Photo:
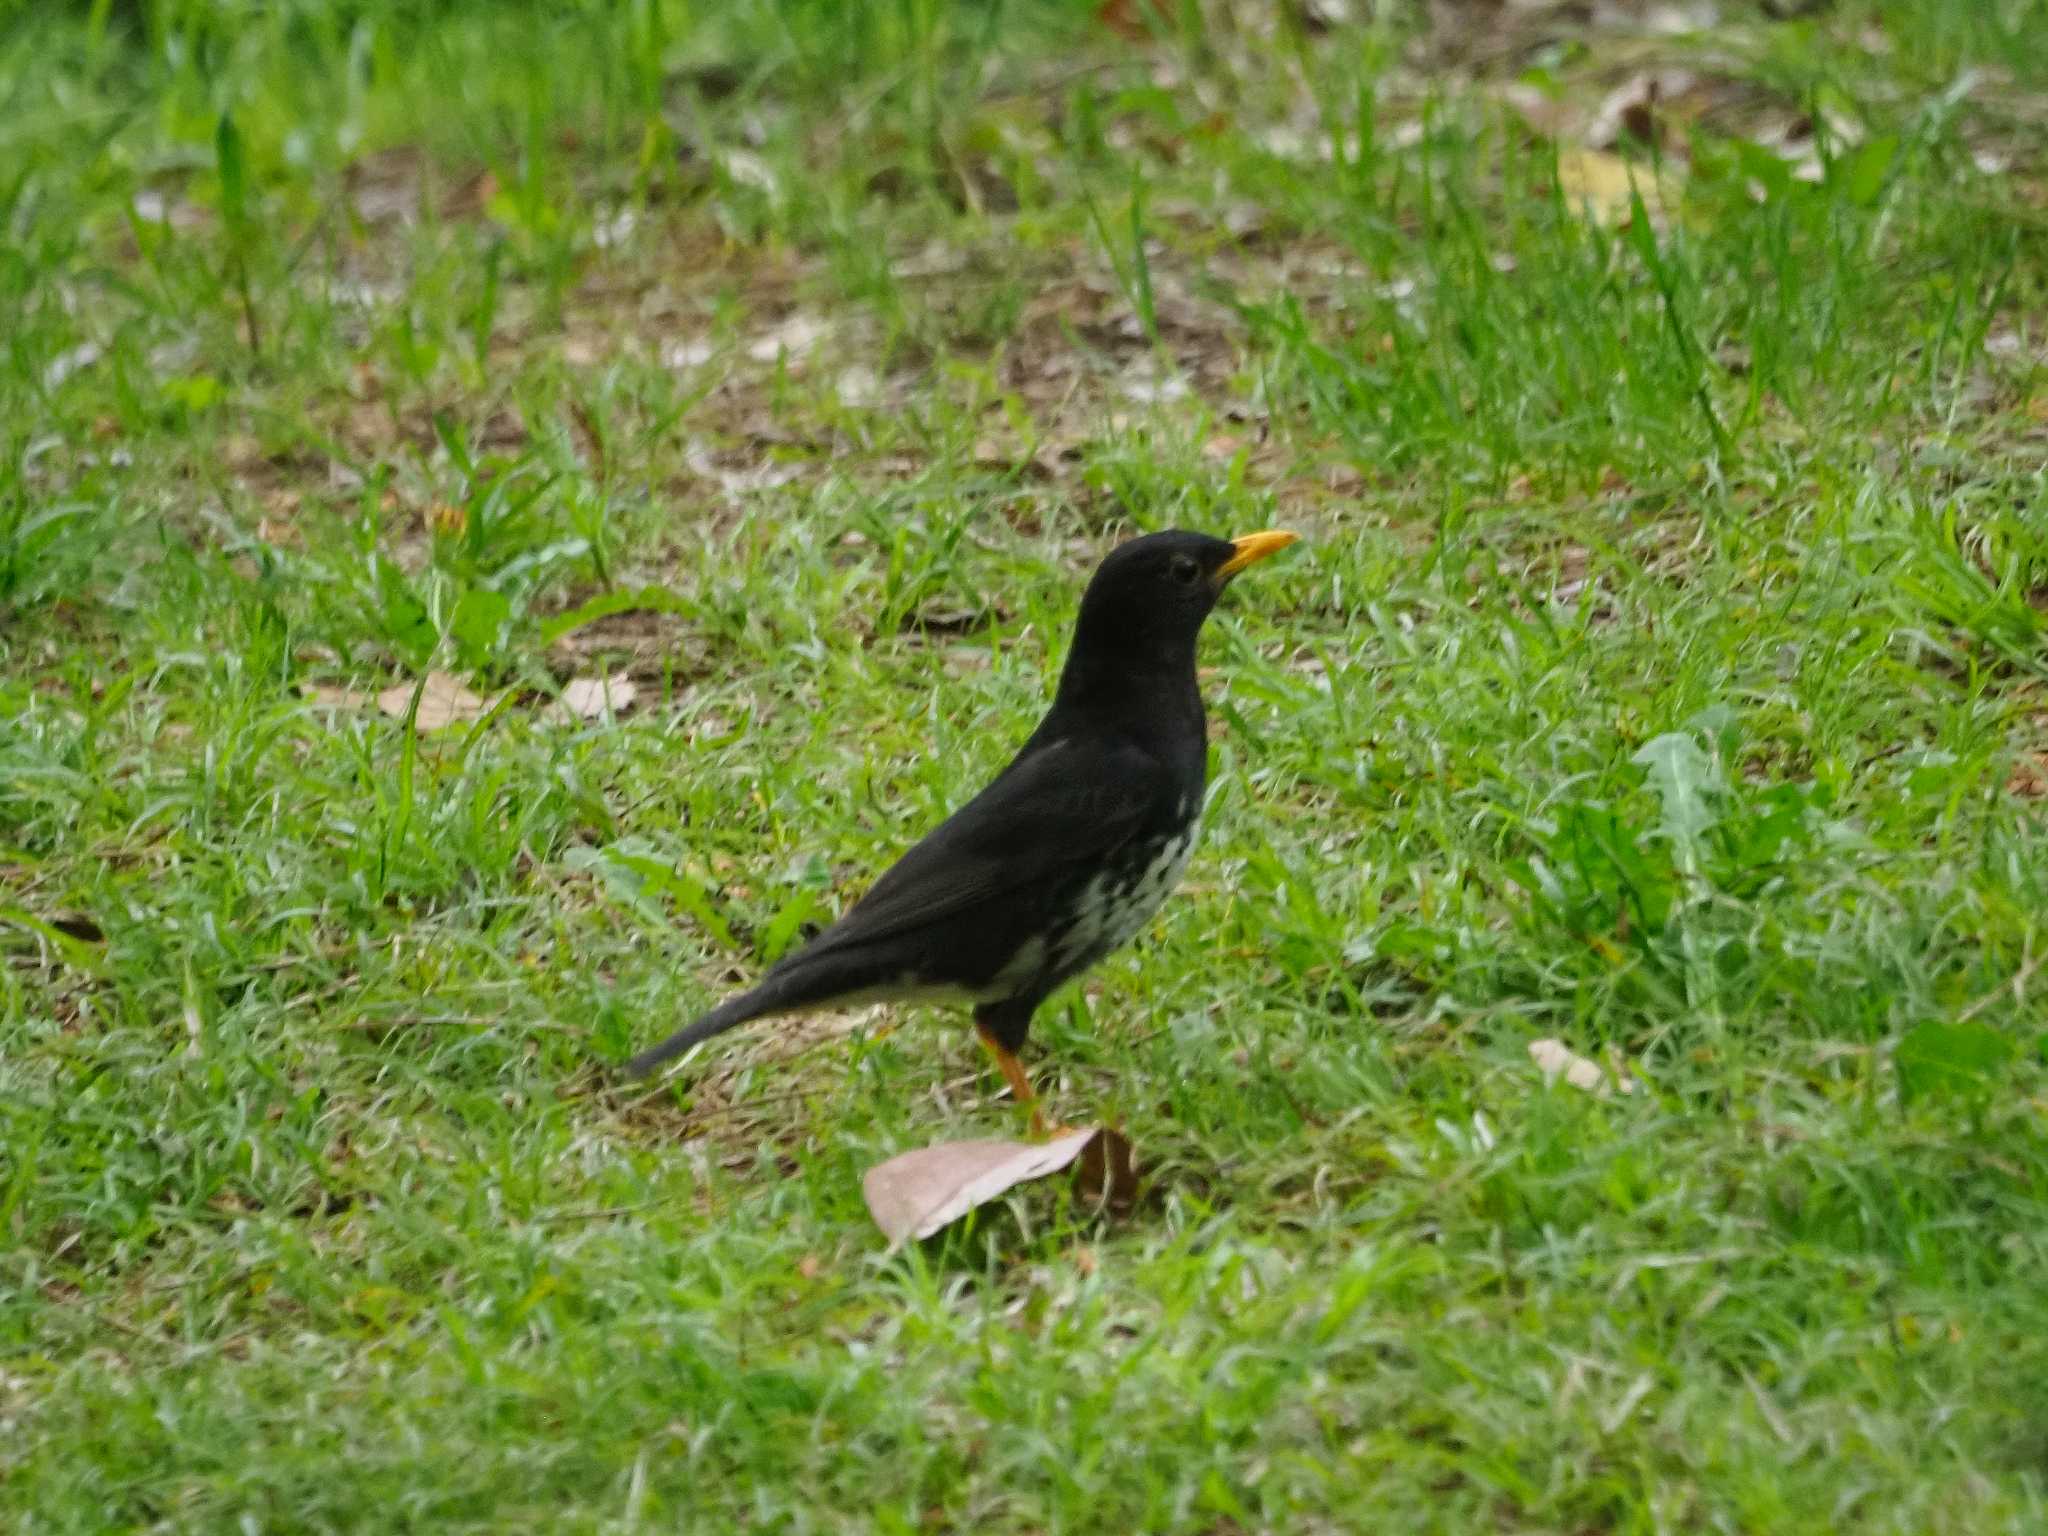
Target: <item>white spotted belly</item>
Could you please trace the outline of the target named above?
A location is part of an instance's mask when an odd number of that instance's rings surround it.
[[[1148,925],[1182,877],[1197,840],[1198,823],[1165,844],[1148,864],[1134,873],[1110,870],[1095,876],[1083,890],[1077,902],[1071,926],[1058,937],[1054,946],[1057,965],[1062,971],[1085,965],[1131,941]]]

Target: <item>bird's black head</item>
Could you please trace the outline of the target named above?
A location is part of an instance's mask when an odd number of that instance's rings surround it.
[[[1294,533],[1268,531],[1228,540],[1176,529],[1141,537],[1119,546],[1102,561],[1084,594],[1062,692],[1119,672],[1149,675],[1184,673],[1192,684],[1195,638],[1225,586],[1239,571],[1296,541]]]

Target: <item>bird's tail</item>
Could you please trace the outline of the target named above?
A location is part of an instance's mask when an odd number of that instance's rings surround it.
[[[644,1077],[697,1044],[727,1030],[774,1011],[774,1004],[761,1005],[758,1000],[761,987],[731,998],[654,1046],[632,1058],[623,1069],[632,1078]]]
[[[628,1062],[623,1070],[631,1077],[643,1077],[698,1044],[728,1030],[757,1019],[832,1002],[873,987],[879,979],[874,964],[855,954],[813,947],[783,960],[754,988],[729,999]]]

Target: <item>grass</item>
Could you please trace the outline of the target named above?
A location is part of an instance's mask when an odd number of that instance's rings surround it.
[[[0,1378],[0,1505],[12,1530],[2038,1531],[2048,1519],[2048,831],[2048,185],[2048,11],[2033,0],[1851,0],[1786,19],[1731,4],[1677,32],[1589,26],[1564,14],[1364,7],[1344,26],[1255,6],[1130,7],[1129,37],[1079,5],[141,3],[20,9],[0,29]],[[1236,589],[1204,641],[1216,742],[1205,847],[1155,933],[1040,1014],[1032,1063],[1068,1118],[1113,1117],[1139,1144],[1150,1195],[1119,1219],[1033,1186],[924,1245],[886,1255],[860,1204],[865,1166],[931,1140],[1017,1126],[957,1018],[908,1011],[749,1032],[638,1094],[604,1072],[756,970],[997,767],[1042,706],[1083,574],[1125,532],[1280,524],[1307,543]],[[439,669],[464,679],[490,712],[434,732],[368,699]],[[1539,1077],[1526,1046],[1545,1036],[1628,1070],[1640,1091],[1600,1099]],[[567,680],[627,673],[639,698],[616,719],[550,711]]]

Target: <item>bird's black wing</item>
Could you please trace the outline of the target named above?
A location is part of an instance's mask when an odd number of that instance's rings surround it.
[[[930,927],[992,900],[1036,886],[1078,864],[1094,862],[1129,838],[1172,788],[1164,763],[1131,745],[1067,737],[1026,752],[972,800],[902,856],[839,922],[818,936],[806,950],[813,955],[845,946],[867,946]]]
[[[780,961],[756,987],[731,999],[627,1063],[628,1075],[641,1076],[705,1039],[749,1020],[863,992],[871,987],[919,979],[952,980],[956,965],[988,964],[982,918],[998,903],[1011,902],[1022,912],[1042,903],[1044,888],[1103,858],[1133,835],[1176,785],[1165,764],[1135,746],[1059,737],[1042,745],[1034,742],[989,786],[905,854],[841,920]]]

